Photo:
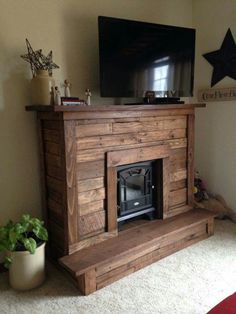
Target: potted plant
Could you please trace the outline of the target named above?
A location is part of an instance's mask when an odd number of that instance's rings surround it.
[[[9,268],[9,278],[10,284],[14,289],[21,290],[27,290],[39,286],[45,280],[45,243],[48,239],[48,234],[46,228],[42,225],[45,223],[37,218],[33,218],[27,214],[22,216],[21,220],[14,224],[11,220],[4,226],[0,227],[0,251],[5,252],[6,254],[4,266]]]

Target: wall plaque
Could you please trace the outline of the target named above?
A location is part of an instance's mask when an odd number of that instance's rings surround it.
[[[203,89],[198,91],[198,101],[210,102],[217,101],[223,101],[236,100],[236,87],[232,87],[230,88],[212,89]]]

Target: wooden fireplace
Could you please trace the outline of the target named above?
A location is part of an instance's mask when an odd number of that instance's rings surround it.
[[[204,104],[180,104],[174,105],[100,106],[81,107],[59,106],[28,106],[27,110],[36,110],[39,130],[44,217],[49,231],[49,240],[48,250],[51,257],[56,260],[71,274],[81,292],[88,294],[107,285],[120,278],[180,249],[207,237],[213,233],[213,215],[206,211],[193,208],[194,160],[194,111],[196,107],[204,107]],[[117,172],[120,166],[161,159],[162,187],[157,196],[160,200],[162,214],[156,220],[134,224],[118,233],[117,210]]]

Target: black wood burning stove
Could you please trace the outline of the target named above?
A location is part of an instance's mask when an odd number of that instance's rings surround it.
[[[145,215],[149,216],[150,220],[158,216],[158,194],[158,190],[160,190],[160,186],[162,174],[162,168],[160,164],[163,160],[155,160],[118,167],[117,175],[118,203],[117,205],[118,209],[118,222],[124,222],[124,221],[138,216]]]

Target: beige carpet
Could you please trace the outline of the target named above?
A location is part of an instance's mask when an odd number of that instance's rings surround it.
[[[216,304],[229,295],[236,291],[236,225],[229,221],[216,221],[216,231],[214,236],[170,256],[86,297],[78,295],[76,288],[69,282],[67,278],[52,266],[50,266],[47,281],[39,288],[29,292],[15,292],[9,286],[7,280],[7,273],[0,275],[0,314],[56,313],[60,314],[69,313],[103,314],[107,313],[118,314],[124,313],[131,314],[135,313],[150,314],[154,313],[169,314],[204,314]]]

